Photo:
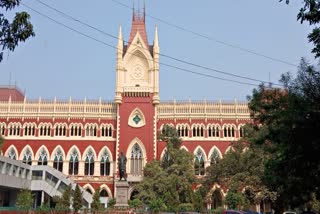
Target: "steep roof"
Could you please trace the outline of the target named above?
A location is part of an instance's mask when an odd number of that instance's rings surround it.
[[[145,24],[145,9],[142,15],[138,12],[133,11],[132,23],[130,35],[128,43],[128,45],[129,47],[137,33],[139,32],[140,35],[143,40],[143,41],[147,47],[149,46],[147,36]]]
[[[24,101],[24,97],[25,97],[23,93],[18,88],[11,86],[0,86],[0,101],[8,101],[11,96],[11,101]]]

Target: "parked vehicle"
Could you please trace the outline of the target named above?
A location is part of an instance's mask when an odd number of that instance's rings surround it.
[[[284,214],[298,214],[294,211],[286,211],[284,212],[282,213]]]
[[[224,214],[246,214],[246,212],[238,210],[225,210],[221,213]]]

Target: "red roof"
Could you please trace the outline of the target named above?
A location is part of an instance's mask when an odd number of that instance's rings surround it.
[[[0,87],[0,101],[8,101],[11,96],[11,101],[24,101],[24,95],[18,88],[9,86],[10,87]]]
[[[143,41],[148,48],[148,42],[146,30],[145,23],[145,12],[141,15],[138,13],[133,12],[132,25],[129,40],[128,45],[129,47],[134,38],[138,31],[141,37],[142,37]]]

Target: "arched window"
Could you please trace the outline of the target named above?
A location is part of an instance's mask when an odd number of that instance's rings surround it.
[[[100,174],[101,176],[105,176],[110,175],[110,160],[109,155],[106,149],[104,149],[104,150],[101,157],[100,168]]]
[[[222,196],[221,192],[217,189],[212,193],[211,200],[211,209],[217,209],[218,207],[222,207]]]
[[[219,131],[219,126],[215,125],[208,127],[208,137],[219,137],[219,133],[220,129]]]
[[[101,128],[101,136],[104,137],[112,137],[112,126],[110,125],[103,125]]]
[[[18,123],[12,123],[8,126],[10,127],[9,130],[9,136],[20,136],[20,124]]]
[[[188,134],[189,130],[187,125],[183,124],[179,124],[177,127],[177,131],[179,136],[182,137],[188,137]]]
[[[66,124],[57,124],[55,128],[55,136],[66,136]]]
[[[86,136],[92,137],[96,137],[97,135],[97,125],[95,124],[88,124],[86,127]]]
[[[79,157],[78,153],[76,149],[73,149],[70,156],[69,165],[69,174],[72,175],[78,175],[79,165]]]
[[[89,149],[86,155],[85,160],[85,169],[84,174],[87,175],[93,175],[94,173],[94,155],[92,150],[90,149]]]
[[[204,155],[203,153],[199,148],[195,156],[194,166],[195,170],[195,175],[203,175],[205,174],[204,161]]]
[[[46,151],[43,147],[40,152],[38,161],[38,165],[47,165],[48,162],[47,153]]]
[[[70,136],[81,136],[82,130],[82,128],[80,124],[72,124],[70,127]]]
[[[27,148],[24,153],[22,162],[26,164],[31,165],[32,163],[32,154],[29,148]]]
[[[85,190],[92,195],[93,193],[90,188],[86,188]]]
[[[219,162],[220,158],[220,156],[218,151],[215,147],[214,149],[211,156],[210,160],[211,166],[213,164],[217,164]]]
[[[244,137],[244,129],[242,125],[239,129],[239,135],[240,137]]]
[[[204,137],[204,129],[202,125],[194,125],[192,129],[193,138],[194,137]]]
[[[142,164],[143,156],[142,151],[138,143],[135,143],[133,147],[132,146],[131,157],[131,166],[130,173],[133,175],[142,175],[142,168],[143,168]]]
[[[100,192],[100,197],[109,197],[108,192],[104,189],[103,188]]]
[[[8,157],[11,159],[16,160],[16,158],[17,156],[15,151],[12,147],[8,153]]]
[[[51,136],[51,125],[49,124],[40,124],[39,129],[39,136]]]
[[[6,128],[5,123],[0,123],[0,135],[4,136],[5,134],[5,130]]]
[[[34,136],[35,134],[35,124],[26,124],[24,127],[24,136]]]
[[[235,137],[235,130],[234,126],[230,125],[226,125],[225,127],[224,125],[223,132],[223,137]]]
[[[59,149],[57,149],[57,151],[55,155],[54,160],[53,167],[59,171],[62,172],[63,168],[63,155],[61,150]]]

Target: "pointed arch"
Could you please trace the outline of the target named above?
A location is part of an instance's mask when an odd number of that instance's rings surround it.
[[[83,188],[84,189],[87,191],[88,190],[90,190],[93,195],[95,191],[95,189],[88,183],[84,185]]]
[[[79,162],[81,158],[81,154],[80,151],[77,146],[73,145],[69,150],[67,154],[66,160],[70,161],[69,162],[69,171],[68,169],[69,175],[78,175],[79,171]]]
[[[52,152],[51,156],[51,160],[53,160],[53,168],[57,169],[58,171],[62,172],[63,168],[63,163],[65,159],[65,153],[63,149],[59,144],[58,146],[56,146],[54,150]]]
[[[225,154],[231,151],[233,151],[233,147],[232,146],[228,146],[225,152]]]
[[[216,163],[217,158],[222,159],[223,157],[223,156],[219,148],[215,146],[213,146],[209,152],[208,157],[208,161],[209,159],[211,163],[215,162]]]
[[[100,151],[98,157],[99,162],[100,160],[100,175],[103,176],[109,176],[111,171],[111,164],[112,158],[110,150],[105,145]]]
[[[19,158],[18,153],[18,151],[14,145],[10,145],[4,154],[5,154],[5,156],[10,158],[16,160]]]
[[[32,164],[32,160],[34,160],[34,153],[30,145],[26,145],[22,150],[20,154],[20,156],[19,160],[23,160],[21,161],[23,162],[30,165]]]
[[[180,147],[180,149],[184,149],[184,150],[189,152],[188,148],[187,147],[183,145],[183,146]]]
[[[201,146],[197,146],[195,150],[194,151],[194,165],[195,175],[196,175],[200,176],[205,174],[205,161],[207,160],[206,155],[204,151]]]
[[[84,170],[84,175],[94,175],[94,163],[96,159],[97,156],[95,151],[92,146],[88,146],[84,152],[83,155],[84,165],[85,163]]]
[[[38,165],[47,165],[49,158],[50,160],[49,152],[46,146],[44,145],[40,146],[40,147],[36,153],[35,157],[35,161],[36,160],[38,161]]]
[[[145,126],[146,122],[145,117],[143,113],[139,108],[135,108],[131,113],[128,119],[128,125],[135,128],[139,128]]]
[[[160,161],[162,161],[165,154],[167,150],[166,146],[162,151],[160,157]]]
[[[143,144],[139,138],[134,138],[129,145],[128,149],[126,154],[128,159],[129,164],[127,164],[127,172],[130,172],[131,175],[136,176],[142,176],[142,172],[144,165],[145,167],[146,159],[146,150]]]
[[[110,189],[106,184],[102,184],[100,187],[100,193],[103,189],[104,190],[108,193],[108,197],[111,198],[112,198],[112,193]]]
[[[84,151],[82,155],[82,161],[85,161],[86,159],[86,155],[89,150],[91,150],[93,153],[93,157],[95,161],[97,156],[95,149],[90,145],[88,146],[87,147]]]

